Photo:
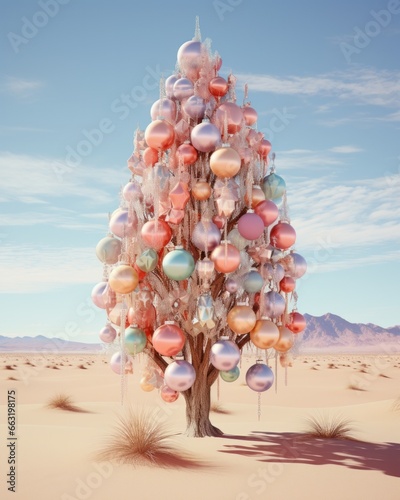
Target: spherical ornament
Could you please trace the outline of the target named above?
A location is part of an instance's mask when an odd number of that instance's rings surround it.
[[[173,89],[175,82],[181,77],[176,75],[170,75],[165,81],[165,88],[166,96],[171,99],[174,98]]]
[[[280,354],[279,359],[281,366],[285,368],[290,367],[292,366],[293,362],[293,358],[291,354],[289,353],[282,353],[284,354]]]
[[[190,97],[193,96],[194,92],[194,87],[192,81],[187,78],[179,78],[175,83],[173,89],[174,97],[179,100],[181,101]]]
[[[301,332],[305,329],[307,325],[305,317],[301,314],[297,312],[292,312],[289,316],[289,320],[287,324],[285,325],[292,333],[297,334]]]
[[[212,78],[209,83],[209,93],[215,97],[220,97],[224,96],[227,92],[229,87],[227,81],[223,78],[219,76]]]
[[[162,98],[154,102],[151,108],[150,113],[152,120],[160,119],[164,119],[171,123],[174,123],[176,118],[176,105],[174,101],[168,98]]]
[[[170,403],[174,402],[178,399],[179,395],[179,392],[172,389],[166,385],[162,385],[160,392],[161,397],[165,402]]]
[[[264,279],[266,279],[270,281],[273,280],[276,284],[280,282],[283,278],[285,273],[283,266],[279,264],[272,264],[269,262],[265,262],[261,267],[261,273]]]
[[[111,272],[109,278],[109,283],[111,288],[117,293],[124,294],[131,293],[136,287],[139,281],[138,275],[133,267],[125,264],[123,264],[114,268]]]
[[[194,259],[190,252],[187,251],[182,248],[177,247],[175,250],[171,251],[164,256],[162,263],[162,268],[167,277],[174,280],[179,281],[185,280],[191,276],[194,270],[195,266]]]
[[[254,209],[255,213],[260,216],[263,221],[265,227],[269,226],[275,222],[278,218],[279,212],[278,208],[274,202],[270,200],[263,200],[256,205]]]
[[[238,132],[242,126],[242,122],[244,121],[242,109],[239,106],[232,102],[223,102],[217,109],[215,115],[215,123],[223,134],[224,132],[225,124],[225,120],[227,120],[227,130],[228,134],[234,134]]]
[[[271,290],[264,295],[264,304],[265,308],[263,312],[265,315],[272,319],[275,319],[279,317],[284,313],[286,305],[285,299],[277,292]]]
[[[191,193],[193,197],[194,198],[199,201],[204,201],[210,198],[210,197],[212,193],[212,189],[209,183],[208,183],[203,179],[201,179],[195,183],[192,187]]]
[[[107,324],[99,333],[99,337],[102,342],[107,343],[111,343],[115,340],[117,333],[116,331],[111,325]]]
[[[145,139],[148,146],[153,148],[157,150],[165,150],[171,147],[174,142],[175,138],[175,132],[173,126],[165,120],[155,120],[146,127],[145,133]]]
[[[221,235],[220,231],[216,225],[212,221],[208,219],[203,219],[196,224],[192,233],[192,242],[198,250],[210,252],[214,250],[219,244],[221,240]]]
[[[177,60],[180,68],[183,73],[189,78],[193,80],[198,80],[200,70],[202,66],[202,46],[201,42],[197,41],[188,41],[183,44],[179,49],[177,55]]]
[[[131,237],[136,232],[138,220],[135,212],[130,213],[125,209],[119,209],[113,213],[110,219],[109,224],[110,231],[115,235],[121,238],[126,237]]]
[[[107,236],[99,241],[96,247],[96,255],[100,261],[106,264],[115,264],[118,260],[119,256],[121,253],[121,241],[111,236]]]
[[[203,122],[197,125],[192,129],[191,134],[191,141],[193,145],[198,151],[203,152],[209,152],[213,151],[220,146],[221,142],[221,136],[220,132],[216,126],[211,123],[207,120],[203,120]]]
[[[158,150],[151,147],[147,147],[143,152],[142,156],[144,164],[148,167],[150,166],[154,166],[158,161]]]
[[[294,244],[296,240],[296,233],[293,227],[288,223],[284,222],[280,222],[271,228],[270,237],[270,241],[272,246],[278,249],[282,250],[286,250]]]
[[[205,258],[202,260],[198,260],[196,266],[196,270],[200,279],[205,280],[210,280],[212,277],[214,270],[215,267],[213,261],[212,262],[209,258]]]
[[[225,282],[225,289],[231,294],[232,294],[236,293],[238,289],[238,285],[237,281],[232,278],[228,278]]]
[[[236,366],[230,370],[224,371],[220,371],[220,376],[225,382],[229,382],[229,383],[233,382],[237,380],[240,374],[240,370],[238,366]]]
[[[177,148],[176,153],[176,158],[179,164],[181,163],[182,165],[187,166],[192,164],[196,162],[198,155],[197,150],[189,143],[183,143]]]
[[[298,279],[302,277],[306,272],[307,268],[307,264],[305,259],[299,254],[294,252],[292,252],[282,259],[281,262],[287,274],[294,279]]]
[[[245,203],[253,209],[261,202],[265,200],[265,196],[260,186],[256,185],[252,186],[251,200],[250,201],[246,192],[245,197]],[[260,215],[256,210],[254,211],[259,215]]]
[[[129,324],[137,324],[146,334],[146,330],[153,327],[156,321],[156,311],[154,306],[152,303],[148,304],[142,303],[139,302],[139,306],[135,307],[130,307],[128,310],[128,315],[127,317]]]
[[[124,187],[122,193],[124,200],[131,202],[138,200],[141,201],[143,198],[143,196],[140,185],[135,181],[129,181]]]
[[[244,250],[250,243],[250,241],[244,238],[239,232],[237,228],[233,228],[228,234],[228,240],[240,251]]]
[[[230,147],[223,147],[213,152],[210,158],[210,167],[215,175],[221,178],[230,178],[234,176],[239,172],[241,165],[241,160],[240,156],[236,150]]]
[[[146,273],[153,271],[157,267],[158,259],[158,254],[154,249],[150,248],[143,251],[136,261],[136,266],[141,270]]]
[[[233,245],[229,243],[222,243],[215,248],[212,252],[210,257],[213,261],[215,265],[215,269],[219,272],[224,273],[230,273],[235,271],[240,265],[240,251]]]
[[[273,385],[274,381],[274,375],[271,369],[266,365],[262,363],[256,363],[249,368],[246,374],[246,382],[249,388],[257,392],[263,392],[269,389]]]
[[[285,293],[290,293],[294,290],[296,286],[296,282],[292,277],[288,276],[284,276],[280,282],[279,283],[280,290]]]
[[[102,309],[109,309],[113,308],[116,304],[116,296],[114,291],[110,287],[107,281],[102,281],[95,285],[92,290],[91,295],[92,300],[94,304],[98,307]]]
[[[257,320],[255,325],[250,334],[250,338],[253,344],[260,349],[269,349],[275,345],[279,338],[279,330],[275,323],[265,318],[260,318],[262,319]]]
[[[268,140],[264,139],[260,141],[258,148],[258,152],[262,159],[266,160],[267,159],[272,147],[271,143]]]
[[[188,362],[184,360],[176,360],[168,365],[165,371],[164,375],[164,379],[166,384],[170,389],[181,392],[186,390],[190,388],[195,381],[196,377],[196,373],[194,367]]]
[[[212,218],[212,220],[214,223],[218,228],[218,229],[222,229],[225,225],[226,221],[226,219],[224,216],[216,215]]]
[[[255,109],[249,106],[245,106],[242,111],[243,111],[243,115],[245,122],[247,126],[251,126],[255,124],[257,122],[258,116],[258,115]]]
[[[233,369],[239,363],[240,359],[240,351],[237,345],[226,337],[221,337],[211,348],[210,361],[213,366],[219,370],[226,371]]]
[[[235,305],[229,312],[227,316],[227,321],[228,325],[233,332],[239,335],[243,334],[248,333],[253,329],[256,323],[256,316],[253,310],[250,306],[244,305]]]
[[[185,335],[182,329],[178,326],[172,322],[167,322],[158,328],[154,332],[152,339],[153,346],[156,351],[160,354],[164,356],[174,356],[181,352],[184,346],[186,339]]]
[[[200,96],[193,95],[187,99],[183,105],[183,110],[188,116],[194,120],[198,120],[203,118],[206,109],[206,105],[204,100]]]
[[[293,346],[294,342],[294,335],[287,327],[281,326],[279,328],[279,338],[276,344],[273,346],[276,351],[281,352],[285,352],[287,351]]]
[[[120,376],[121,372],[121,362],[122,358],[120,352],[115,352],[112,356],[110,362],[110,366],[113,371]],[[125,374],[132,373],[133,373],[133,361],[132,357],[124,353],[123,355],[124,357],[125,371],[124,369]]]
[[[135,325],[131,325],[128,329],[125,330],[125,346],[128,353],[134,355],[139,353],[143,351],[145,347],[147,342],[147,338],[145,332],[139,328]]]
[[[282,197],[286,190],[286,184],[283,178],[278,175],[274,173],[272,173],[264,177],[262,187],[263,191],[265,195],[265,198],[273,201],[277,203],[281,201]]]
[[[255,270],[250,270],[244,277],[243,283],[243,287],[246,292],[250,293],[254,293],[259,292],[262,288],[264,284],[264,281],[260,273]]]
[[[155,387],[146,377],[142,377],[140,381],[140,385],[141,389],[145,392],[150,392],[154,390],[155,388]]]
[[[248,240],[252,241],[257,239],[263,234],[264,230],[264,223],[261,217],[255,213],[248,212],[240,217],[238,224],[238,230],[242,237]]]
[[[145,244],[154,249],[158,251],[165,247],[170,240],[172,236],[172,232],[170,227],[165,221],[161,220],[152,220],[147,222],[142,226],[141,233],[142,238]]]

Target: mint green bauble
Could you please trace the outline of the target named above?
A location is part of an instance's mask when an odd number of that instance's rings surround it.
[[[163,270],[167,277],[174,280],[179,281],[185,280],[190,277],[193,272],[195,268],[195,263],[192,255],[187,251],[182,248],[178,248],[166,254],[163,260],[162,265]]]
[[[227,371],[220,371],[220,375],[222,379],[226,382],[233,382],[237,380],[240,374],[240,370],[238,366],[236,366],[232,369]]]
[[[243,286],[244,290],[249,293],[253,293],[257,292],[261,290],[264,284],[264,281],[260,273],[255,270],[250,270],[244,277]]]
[[[125,346],[128,353],[133,355],[139,353],[143,351],[145,347],[147,342],[147,338],[145,332],[141,329],[136,326],[129,326],[125,331]]]
[[[158,262],[158,255],[156,251],[152,249],[147,249],[142,252],[142,254],[137,258],[136,263],[137,267],[144,272],[148,273],[149,272],[153,271],[156,267]]]
[[[271,200],[275,203],[279,203],[282,201],[282,197],[286,190],[286,184],[283,178],[278,175],[274,173],[272,173],[266,176],[265,176],[263,180],[262,189],[267,200]]]

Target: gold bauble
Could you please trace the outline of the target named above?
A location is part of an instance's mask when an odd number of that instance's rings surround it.
[[[244,334],[250,332],[254,327],[256,323],[256,316],[254,312],[250,306],[244,305],[235,305],[229,312],[227,316],[227,321],[228,325],[233,332],[237,334]]]

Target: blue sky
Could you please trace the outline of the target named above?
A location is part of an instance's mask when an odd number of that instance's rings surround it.
[[[125,163],[132,151],[132,136],[137,127],[144,129],[150,121],[149,109],[158,96],[159,76],[167,77],[174,71],[178,47],[194,35],[195,15],[199,15],[203,41],[208,37],[223,59],[222,76],[232,71],[238,79],[238,99],[242,99],[244,82],[249,84],[249,98],[259,114],[258,127],[272,143],[277,156],[277,169],[287,182],[290,213],[298,235],[296,250],[308,259],[310,271],[299,287],[299,311],[319,315],[329,311],[355,322],[371,322],[385,326],[399,324],[398,292],[400,249],[400,73],[398,53],[400,34],[400,4],[397,0],[280,2],[249,0],[143,2],[79,0],[7,1],[1,3],[0,30],[1,47],[0,86],[0,197],[1,335],[34,335],[63,336],[74,340],[95,341],[106,317],[90,303],[90,290],[101,279],[102,269],[93,251],[97,241],[107,233],[107,214],[118,206],[120,188],[130,177]],[[130,95],[130,107],[122,102]]]

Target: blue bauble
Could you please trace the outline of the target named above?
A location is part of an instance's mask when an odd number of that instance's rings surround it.
[[[246,382],[249,388],[257,392],[263,392],[269,389],[273,385],[274,381],[274,375],[271,369],[266,365],[262,363],[256,363],[249,368],[246,374]]]
[[[129,354],[137,354],[143,351],[145,347],[147,342],[147,338],[145,332],[141,329],[136,326],[131,326],[125,330],[125,345],[126,349]]]
[[[262,189],[267,200],[271,200],[275,203],[281,203],[282,197],[286,190],[286,184],[283,178],[278,175],[274,173],[272,173],[264,177],[263,182]]]
[[[243,286],[244,290],[249,293],[253,293],[257,292],[261,290],[264,284],[264,281],[261,275],[255,270],[250,270],[244,277]]]
[[[182,248],[177,248],[169,253],[163,258],[162,267],[164,272],[168,278],[178,281],[184,280],[190,277],[193,272],[195,268],[195,263],[192,255],[187,251]]]
[[[220,371],[220,375],[222,379],[226,382],[233,382],[237,380],[240,374],[240,371],[238,366],[236,366],[232,369],[227,371]]]

